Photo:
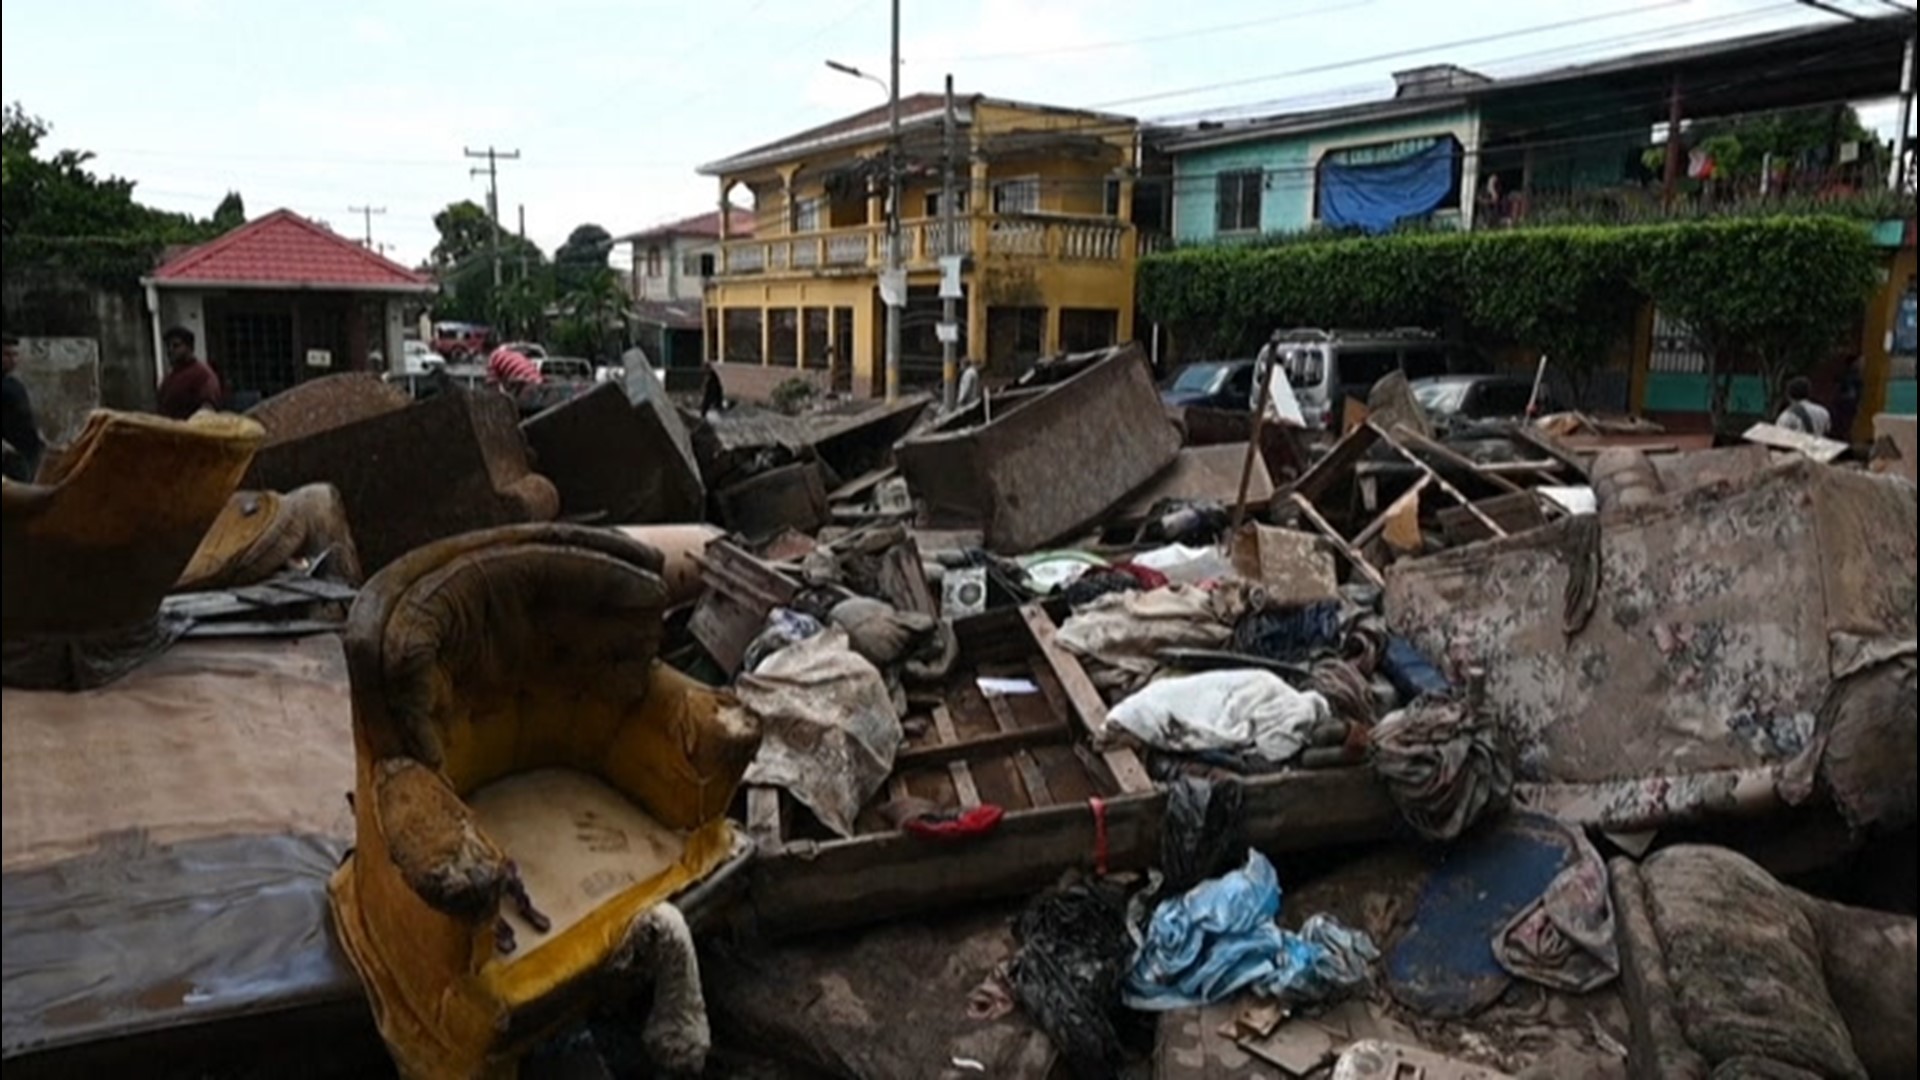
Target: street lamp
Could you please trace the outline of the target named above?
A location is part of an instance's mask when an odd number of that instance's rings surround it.
[[[885,364],[886,370],[885,396],[889,403],[897,399],[900,388],[901,317],[906,298],[906,282],[902,270],[899,238],[900,166],[900,0],[890,0],[890,76],[885,82],[852,66],[831,60],[825,61],[828,67],[836,72],[882,84],[888,93],[889,143],[888,147],[885,255],[882,285],[889,283],[897,287],[898,304],[888,303],[886,316]]]
[[[838,73],[871,82],[877,85],[883,93],[889,92],[889,84],[878,76],[866,72],[855,66],[830,59],[825,62],[826,67]]]

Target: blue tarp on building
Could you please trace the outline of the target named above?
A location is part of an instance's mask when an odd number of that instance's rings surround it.
[[[1340,228],[1358,228],[1369,233],[1386,232],[1403,219],[1425,215],[1440,206],[1455,187],[1455,170],[1459,144],[1452,138],[1441,138],[1421,150],[1391,162],[1375,164],[1351,164],[1328,160],[1321,165],[1319,179],[1320,218],[1325,225]]]

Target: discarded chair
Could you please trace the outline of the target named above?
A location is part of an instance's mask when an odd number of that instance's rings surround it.
[[[377,1023],[404,1076],[469,1077],[509,1074],[520,1052],[586,1007],[631,954],[633,930],[653,907],[715,873],[738,849],[725,813],[759,741],[750,721],[728,696],[699,686],[656,661],[666,600],[660,553],[614,532],[561,525],[521,525],[454,537],[413,551],[374,576],[357,600],[347,631],[357,760],[355,852],[335,875],[330,891],[338,935],[368,989]]]
[[[4,484],[4,636],[7,683],[38,688],[76,689],[105,683],[165,646],[172,638],[157,626],[159,607],[241,480],[263,435],[259,424],[235,415],[206,414],[184,421],[98,409],[70,445],[44,463],[35,484]]]

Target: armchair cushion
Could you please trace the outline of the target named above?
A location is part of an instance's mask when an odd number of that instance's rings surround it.
[[[553,1026],[585,1006],[645,912],[714,871],[731,853],[734,834],[724,814],[759,741],[752,721],[733,701],[657,663],[665,596],[659,553],[615,532],[560,525],[525,525],[459,536],[413,551],[382,570],[361,590],[347,634],[359,773],[356,850],[332,882],[333,909],[344,947],[368,987],[379,1026],[405,1076],[468,1077],[502,1067]]]

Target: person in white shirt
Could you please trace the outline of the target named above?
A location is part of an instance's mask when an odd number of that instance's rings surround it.
[[[1811,400],[1811,384],[1806,377],[1796,377],[1787,384],[1788,405],[1779,415],[1775,422],[1777,426],[1788,430],[1824,438],[1829,436],[1832,424],[1831,414],[1826,408]]]
[[[969,357],[960,373],[954,405],[955,411],[964,410],[978,401],[982,395],[980,361],[976,358]]]

